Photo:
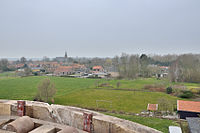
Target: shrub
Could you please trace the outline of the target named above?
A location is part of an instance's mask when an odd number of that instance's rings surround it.
[[[188,90],[184,90],[184,92],[183,90],[179,96],[181,98],[189,98],[193,97],[193,93],[192,92]]]
[[[53,98],[56,93],[56,89],[54,83],[50,83],[52,82],[47,78],[43,80],[39,83],[38,88],[37,94],[35,98],[35,100],[39,100],[47,102],[49,102],[51,98],[52,100]]]
[[[172,87],[168,87],[167,89],[166,87],[166,92],[167,94],[171,94],[172,92]]]
[[[174,110],[173,102],[165,98],[160,98],[159,100],[158,98],[159,111],[164,111],[166,113],[172,113]]]
[[[116,86],[118,87],[116,88],[119,88],[121,84],[120,82],[117,82]]]

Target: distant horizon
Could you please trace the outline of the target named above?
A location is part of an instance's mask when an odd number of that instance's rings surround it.
[[[163,55],[159,54],[146,54],[147,53],[134,54],[122,52],[122,53],[117,55],[108,57],[106,56],[96,57],[98,56],[90,57],[82,56],[78,56],[72,57],[74,56],[69,56],[67,57],[74,58],[114,58],[116,56],[121,56],[122,54],[123,53],[131,55],[139,55],[139,56],[143,54],[145,54],[148,56],[158,56],[156,55],[160,56],[173,55],[178,55],[176,56],[187,54],[192,54],[197,55],[199,54],[200,56],[200,53],[188,53],[174,54],[169,54],[171,53],[167,54],[161,54]],[[49,59],[53,59],[57,57],[64,57],[64,53],[63,56],[50,57],[46,56],[40,57],[28,57],[24,56],[18,57],[0,57],[0,59],[8,59],[10,61],[16,61],[20,59],[21,57],[25,57],[27,60],[31,60],[30,59],[34,61],[38,60],[42,60],[44,57],[48,57]]]
[[[195,53],[199,53],[200,49],[200,0],[195,0],[191,1],[185,0],[165,0],[167,1],[155,0],[151,1],[147,0],[129,0],[125,1],[117,0],[102,0],[98,1],[86,0],[69,1],[63,0],[56,1],[52,0],[41,0],[37,1],[31,0],[19,0],[15,1],[1,0],[0,5],[0,57],[3,58],[23,57],[32,58],[41,58],[45,56],[52,58],[56,57],[63,56],[64,51],[67,51],[69,56],[74,57],[113,57],[116,55],[120,55],[122,52],[130,54],[150,54],[155,53],[159,55],[172,54]]]

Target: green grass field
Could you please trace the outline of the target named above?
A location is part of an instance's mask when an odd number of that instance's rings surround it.
[[[168,85],[168,83],[164,81],[157,80],[152,78],[147,79],[127,80],[121,80],[89,79],[72,78],[56,77],[49,77],[53,83],[54,81],[57,91],[55,98],[55,104],[69,105],[88,108],[103,108],[101,109],[129,112],[139,113],[141,111],[146,110],[147,103],[157,103],[160,98],[166,98],[176,104],[177,97],[175,97],[159,92],[154,92],[132,91],[123,91],[124,88],[129,89],[142,89],[144,85],[149,84],[154,84],[164,82],[164,84]],[[0,78],[0,99],[16,99],[33,100],[35,95],[36,95],[38,83],[43,79],[48,77],[40,76],[34,77],[7,77],[0,75],[0,76],[5,78]],[[113,87],[110,89],[100,88],[96,89],[95,82],[99,81],[99,84],[103,83],[110,83],[108,84]],[[111,90],[116,87],[117,82],[120,82],[120,87],[123,90]],[[106,100],[104,101],[100,101],[96,104],[97,100]],[[187,84],[190,86],[196,86],[193,84]],[[6,75],[8,74],[3,74]],[[98,107],[97,106],[98,103]]]
[[[150,103],[157,103],[160,98],[166,98],[176,103],[177,98],[166,94],[165,93],[155,92],[130,91],[102,89],[95,89],[95,85],[96,79],[65,78],[61,77],[49,77],[55,84],[57,91],[55,98],[55,104],[69,105],[88,108],[102,108],[102,109],[129,112],[139,113],[141,111],[146,110],[147,104]],[[0,79],[0,99],[16,99],[33,100],[36,94],[37,88],[39,82],[46,77],[36,77],[24,77],[23,78],[17,77],[12,77],[4,78]],[[120,80],[121,86],[123,88],[137,88],[141,89],[145,84],[149,84],[159,82],[155,79],[139,79],[137,80]],[[111,80],[107,81],[103,79],[99,82],[108,82],[113,86],[120,81],[116,80]],[[98,107],[97,107],[96,100],[104,100],[109,102],[98,102]]]
[[[93,79],[69,78],[61,77],[48,77],[54,83],[57,90],[55,97],[55,104],[67,105],[80,107],[92,109],[103,109],[109,111],[121,112],[132,113],[138,113],[142,111],[146,110],[148,103],[158,103],[158,99],[165,98],[175,104],[178,98],[161,92],[154,92],[132,91],[128,91],[125,89],[135,90],[133,89],[140,90],[147,84],[162,84],[166,86],[166,87],[171,84],[167,81],[159,80],[152,78],[147,79],[127,80],[115,80]],[[0,99],[11,99],[15,100],[19,99],[24,100],[33,100],[36,94],[38,85],[41,80],[47,77],[43,76],[21,77],[17,77],[13,76],[13,73],[4,73],[0,75]],[[121,118],[126,119],[140,123],[157,129],[164,132],[168,130],[168,125],[175,125],[172,121],[167,120],[163,120],[155,118],[147,119],[149,118],[138,118],[135,116],[124,116],[115,114],[116,116]],[[200,84],[183,83],[179,83],[191,87],[198,87]],[[100,84],[105,83],[109,84],[110,87],[96,87],[97,82]],[[115,90],[117,82],[120,82],[120,90]]]

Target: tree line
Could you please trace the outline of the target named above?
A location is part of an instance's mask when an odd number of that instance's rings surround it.
[[[79,58],[70,58],[70,62],[73,63],[77,63],[84,64],[87,68],[91,68],[96,65],[100,65],[104,67],[108,72],[110,71],[117,72],[119,73],[119,77],[122,78],[134,79],[140,77],[151,77],[160,72],[159,67],[160,66],[167,66],[170,68],[168,73],[169,75],[169,79],[173,82],[196,82],[194,83],[200,82],[200,54],[194,54],[172,55],[148,55],[144,54],[140,55],[132,55],[124,53],[123,52],[120,56],[116,56],[113,58],[83,58],[85,57]],[[0,72],[9,71],[15,69],[9,67],[9,61],[6,59],[1,59],[0,62]],[[19,60],[14,62],[16,64],[21,63],[25,64],[29,62],[33,62],[32,60],[28,60],[24,57],[21,57]],[[43,61],[55,61],[48,58],[49,57],[44,57]]]

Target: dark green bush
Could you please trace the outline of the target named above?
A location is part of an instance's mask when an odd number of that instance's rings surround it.
[[[193,93],[192,92],[188,90],[184,90],[184,92],[183,90],[179,96],[181,98],[189,98],[193,97]]]
[[[166,92],[167,94],[171,94],[172,92],[172,87],[168,87],[167,89],[166,87]]]

